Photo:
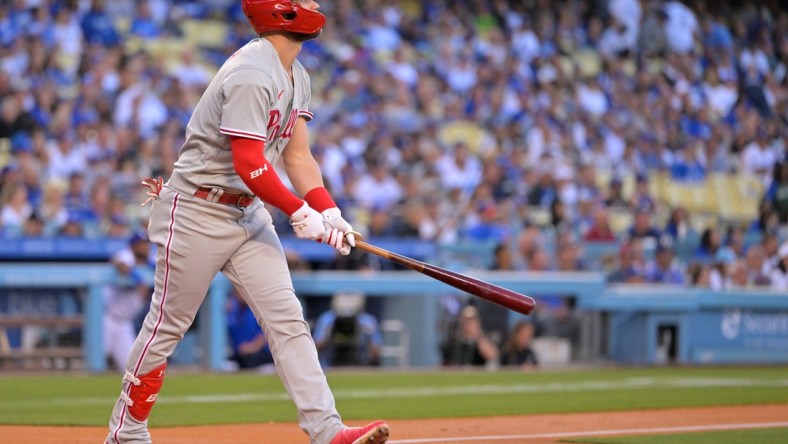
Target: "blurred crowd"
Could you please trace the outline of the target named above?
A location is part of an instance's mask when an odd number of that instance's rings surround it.
[[[663,282],[725,288],[764,286],[788,290],[786,228],[788,221],[788,12],[782,1],[515,0],[341,0],[321,2],[328,21],[321,38],[306,43],[300,59],[313,77],[311,143],[331,191],[357,228],[369,235],[407,237],[449,244],[465,241],[499,245],[512,270],[608,270],[612,282]],[[7,237],[125,237],[146,224],[141,178],[170,174],[190,113],[219,64],[253,36],[237,0],[11,0],[0,3],[0,235]],[[649,184],[659,173],[683,182],[701,182],[715,174],[752,176],[762,185],[760,212],[751,220],[719,220],[698,228],[686,208],[671,208],[651,194]],[[148,50],[150,43],[184,39],[186,22],[220,23],[222,41],[184,45],[175,59]],[[581,247],[596,242],[621,243],[614,257],[591,256]],[[611,211],[631,214],[631,227],[620,228],[611,223]],[[636,184],[630,193],[622,185],[628,177]]]

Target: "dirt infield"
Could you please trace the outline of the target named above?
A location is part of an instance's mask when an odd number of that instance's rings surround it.
[[[477,443],[492,442],[498,444],[523,443],[554,443],[571,436],[667,433],[694,430],[716,430],[722,428],[754,428],[780,426],[788,427],[788,404],[771,405],[739,406],[650,410],[616,412],[530,415],[501,417],[400,420],[389,421],[392,428],[391,444],[441,443],[462,442]],[[251,443],[260,444],[307,443],[307,439],[295,424],[278,423],[167,428],[152,429],[154,442],[170,444],[204,444],[213,443],[244,444]],[[5,426],[0,426],[0,435],[4,443],[20,444],[54,442],[63,444],[101,442],[106,432],[105,428],[90,427]],[[351,425],[360,424],[354,421]]]

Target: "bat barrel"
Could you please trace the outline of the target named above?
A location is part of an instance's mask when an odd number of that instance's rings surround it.
[[[533,310],[535,306],[535,301],[530,297],[493,284],[479,279],[428,264],[424,264],[424,268],[423,273],[463,291],[517,312],[524,315],[529,315]]]
[[[530,314],[535,306],[534,300],[527,296],[475,278],[416,260],[405,256],[400,255],[357,239],[356,246],[360,249],[387,259],[438,280],[470,294],[484,299],[525,315]]]

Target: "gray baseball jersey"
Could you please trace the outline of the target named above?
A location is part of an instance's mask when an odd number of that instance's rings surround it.
[[[311,95],[309,75],[297,60],[292,67],[293,78],[292,82],[272,44],[267,39],[255,39],[240,49],[224,64],[210,84],[198,104],[186,128],[186,138],[175,166],[175,171],[192,186],[212,186],[242,190],[251,193],[240,177],[234,171],[230,148],[229,136],[246,137],[266,142],[265,156],[271,164],[275,164],[289,141],[299,115],[310,121],[313,115],[308,110]]]
[[[121,394],[110,417],[108,443],[149,443],[151,439],[147,429],[147,416],[135,415],[130,409],[155,403],[156,394],[143,399],[133,399],[142,379],[164,364],[193,321],[215,275],[221,271],[244,298],[265,330],[280,378],[297,408],[299,422],[313,444],[325,444],[343,428],[331,393],[319,363],[314,343],[293,288],[284,252],[274,229],[270,215],[259,200],[243,208],[194,197],[194,189],[201,187],[249,190],[234,170],[228,136],[241,136],[266,142],[265,157],[274,164],[290,140],[299,115],[309,120],[310,83],[304,68],[296,61],[292,67],[294,82],[290,79],[272,45],[266,39],[256,39],[237,51],[219,71],[199,102],[187,127],[187,135],[172,176],[153,203],[148,231],[150,240],[157,245],[155,285],[151,306],[129,356]]]

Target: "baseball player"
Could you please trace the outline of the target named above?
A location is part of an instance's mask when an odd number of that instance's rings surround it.
[[[385,443],[390,429],[384,421],[376,421],[364,427],[345,427],[339,416],[299,302],[294,293],[285,255],[262,200],[287,214],[297,238],[325,242],[346,256],[355,244],[351,228],[324,187],[319,167],[310,151],[306,125],[309,120],[310,80],[302,65],[296,59],[304,41],[317,37],[326,21],[313,0],[242,0],[242,9],[259,36],[237,51],[219,70],[196,107],[186,129],[186,137],[169,181],[145,179],[153,205],[148,229],[150,240],[157,245],[155,286],[150,309],[129,357],[121,393],[110,418],[107,443],[149,443],[147,420],[163,383],[168,358],[193,320],[217,271],[225,274],[252,309],[268,339],[279,377],[297,408],[300,427],[309,435],[312,444]],[[288,191],[272,168],[280,158],[290,181],[301,198]]]
[[[110,260],[115,267],[118,275],[116,282],[103,289],[103,299],[104,311],[103,324],[105,353],[110,356],[117,367],[122,371],[127,368],[127,358],[133,346],[135,339],[135,329],[134,322],[141,313],[149,294],[149,289],[152,282],[153,268],[149,260],[150,248],[147,238],[141,234],[135,233],[129,241],[129,246],[115,253]]]

